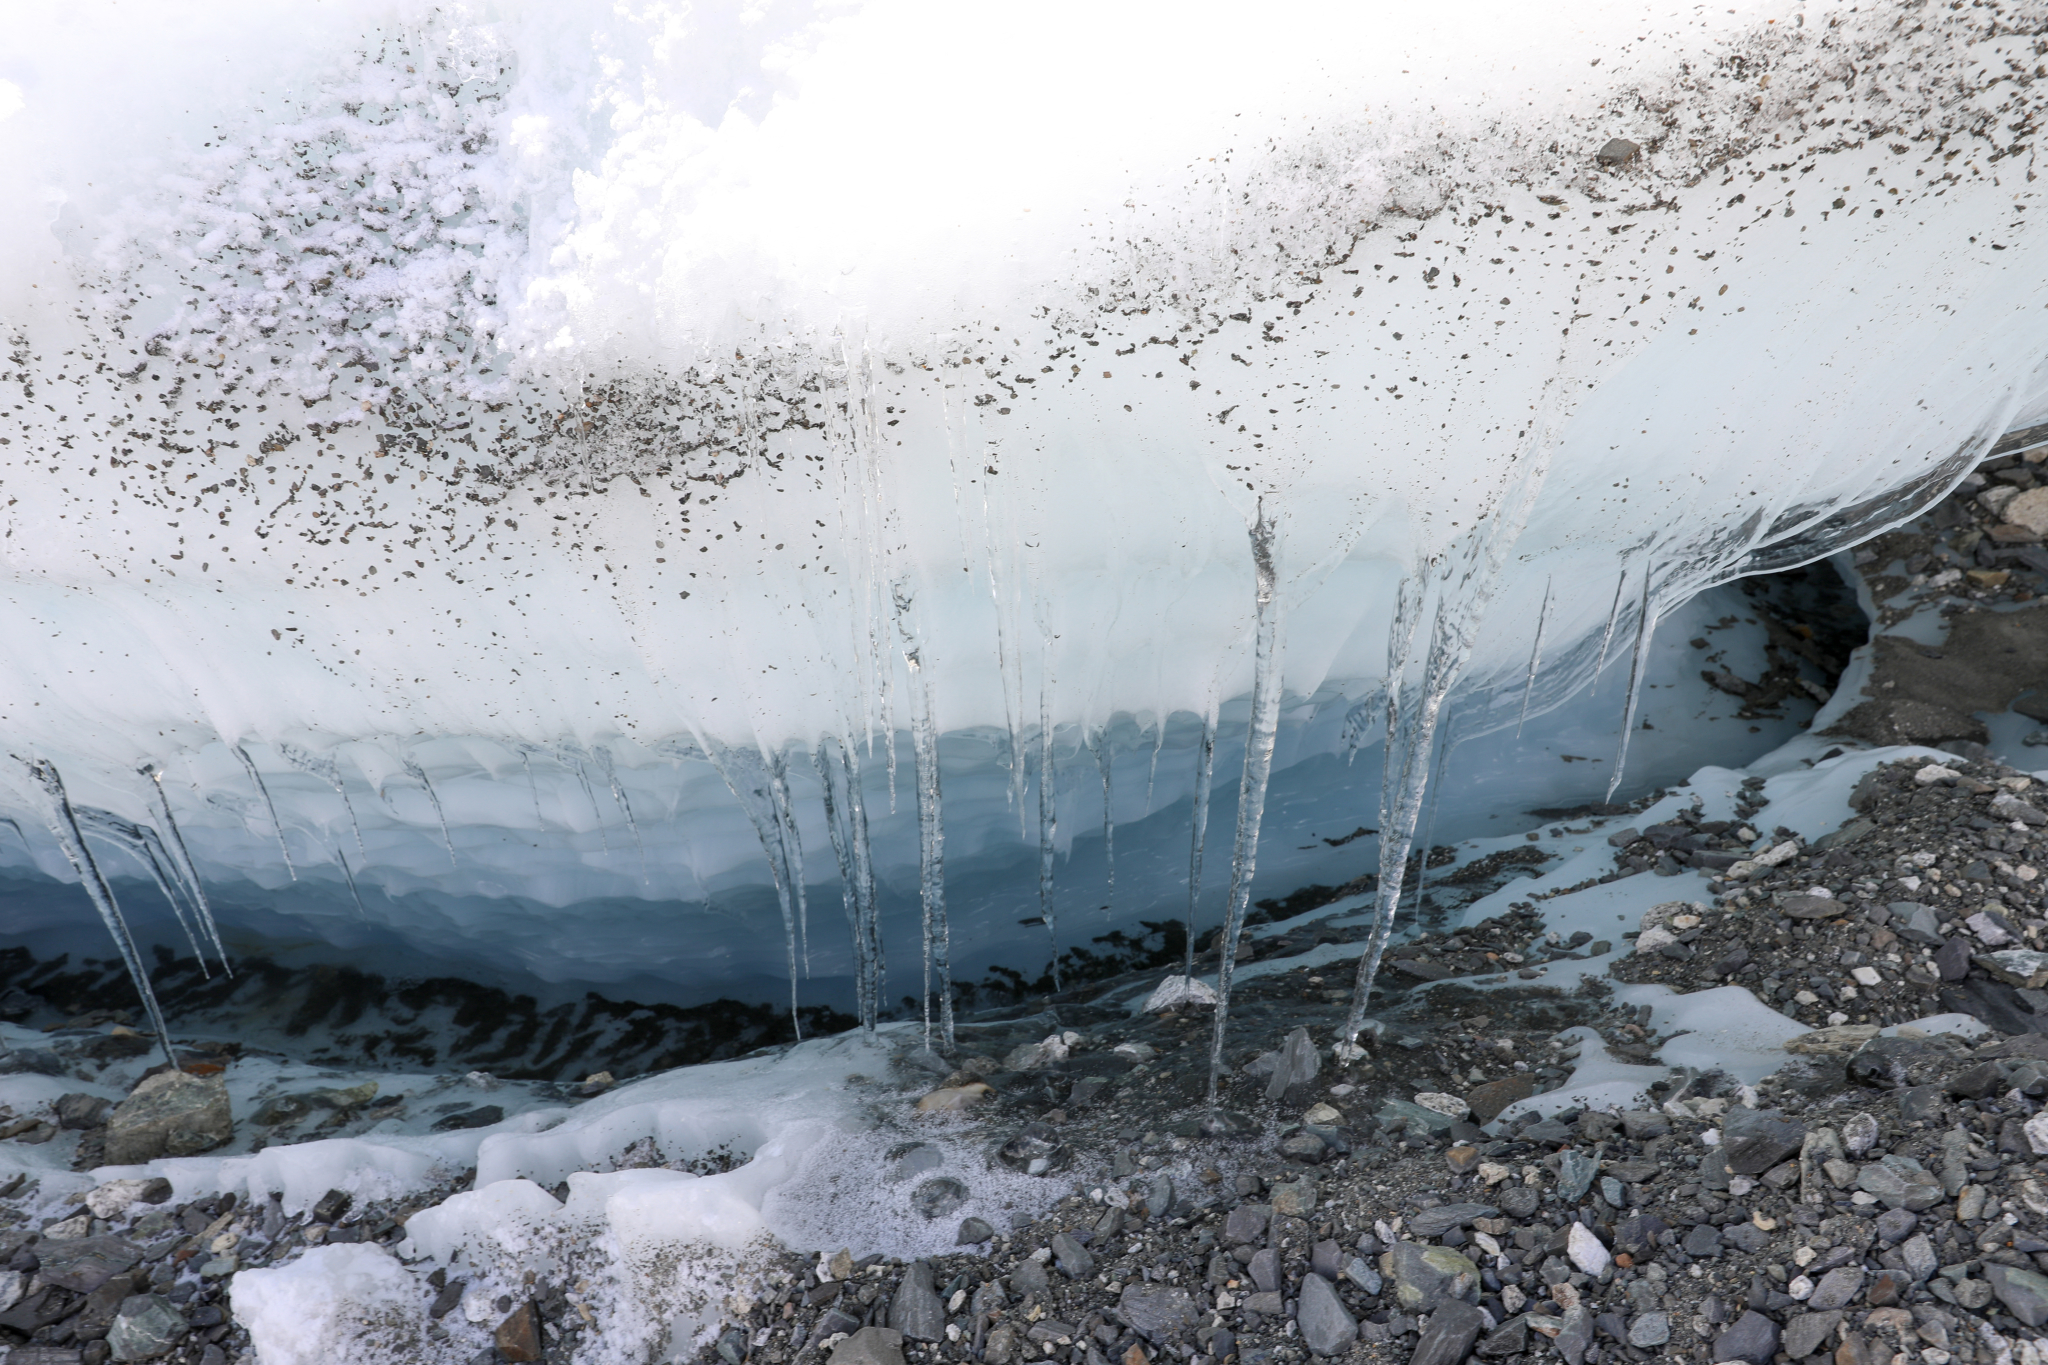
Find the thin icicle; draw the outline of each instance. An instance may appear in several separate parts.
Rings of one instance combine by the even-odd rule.
[[[297,880],[295,867],[285,841],[283,827],[267,788],[253,760],[244,747],[237,745],[231,747],[266,805],[287,871],[293,880]]]
[[[352,870],[346,860],[342,846],[338,842],[334,848],[334,856],[343,873],[348,888],[362,918],[368,921],[369,917],[360,895]]]
[[[778,836],[784,849],[784,864],[788,871],[795,903],[804,974],[809,976],[807,899],[801,841],[789,792],[786,759],[783,754],[773,754],[768,761],[769,790],[777,818]]]
[[[1541,662],[1545,631],[1552,600],[1552,579],[1546,576],[1546,584],[1530,658],[1524,696],[1515,736],[1520,737],[1528,715]]]
[[[1158,718],[1153,728],[1154,742],[1148,768],[1146,792],[1143,814],[1148,816],[1152,812],[1158,766],[1163,748],[1165,722],[1164,718]]]
[[[49,825],[123,958],[171,1068],[179,1069],[170,1045],[167,1025],[131,934],[111,890],[85,842],[56,766],[46,760],[31,760],[25,765],[50,798]]]
[[[404,772],[422,785],[436,813],[452,869],[458,867],[450,831],[442,804],[424,768],[411,757],[401,759]]]
[[[876,1026],[879,997],[874,969],[866,896],[853,853],[854,834],[849,800],[841,798],[836,789],[842,779],[852,788],[851,744],[829,737],[820,740],[811,757],[822,785],[824,811],[842,882],[842,895],[854,957],[857,1011],[863,1030],[871,1036]],[[839,750],[836,760],[827,748]]]
[[[233,972],[200,878],[163,790],[160,770],[154,764],[146,764],[138,771],[148,781],[148,788],[154,800],[169,852],[183,880],[183,885],[195,908],[199,921],[219,960],[225,974],[232,978]]]
[[[1204,713],[1202,733],[1198,749],[1192,817],[1186,944],[1186,958],[1183,975],[1192,978],[1195,953],[1196,917],[1201,887],[1206,834],[1211,796],[1218,717],[1217,709],[1213,702]]]
[[[1451,735],[1454,728],[1449,719],[1443,722],[1444,738],[1437,748],[1434,775],[1427,790],[1423,834],[1418,857],[1414,911],[1417,922],[1421,923],[1429,871],[1429,860],[1434,840],[1434,831],[1452,745]]]
[[[83,834],[98,838],[128,854],[143,866],[167,901],[201,968],[203,977],[211,978],[194,916],[189,913],[187,899],[174,883],[183,879],[170,865],[169,855],[154,830],[125,820],[108,811],[76,805],[72,812]]]
[[[1639,703],[1647,655],[1654,633],[1655,621],[1652,613],[1651,574],[1646,566],[1643,576],[1642,592],[1639,606],[1636,636],[1631,656],[1630,672],[1620,735],[1605,799],[1611,802],[1622,781]]]
[[[1217,1107],[1236,949],[1252,887],[1259,831],[1273,758],[1280,705],[1283,604],[1278,589],[1274,555],[1275,534],[1261,501],[1250,539],[1256,578],[1256,616],[1253,687],[1232,857],[1232,872],[1220,949],[1215,1012],[1209,1070],[1208,1105],[1213,1117]]]
[[[1628,577],[1628,565],[1625,554],[1602,636],[1601,644],[1593,675],[1596,681],[1607,660],[1608,653],[1617,624]]]
[[[1056,992],[1062,989],[1053,893],[1057,824],[1057,777],[1053,743],[1054,733],[1050,715],[1049,688],[1042,679],[1038,745],[1039,788],[1039,887],[1042,918],[1047,931],[1051,959],[1050,970]]]
[[[541,812],[537,783],[531,766],[532,746],[522,745],[517,747],[528,784],[538,828],[545,830],[545,819]]]
[[[608,748],[601,746],[593,746],[592,754],[609,786],[610,794],[623,813],[635,844],[642,870],[643,884],[647,881],[648,874],[646,853],[635,815],[617,772]]]
[[[1113,916],[1115,900],[1115,859],[1113,797],[1112,755],[1106,726],[1096,734],[1094,743],[1090,745],[1100,773],[1103,796],[1103,827],[1105,843],[1106,883],[1104,912]]]
[[[909,622],[910,594],[907,587],[899,584],[896,590],[899,624],[905,637],[904,657],[909,678],[912,747],[917,783],[917,809],[920,837],[920,885],[924,955],[923,1009],[925,1045],[931,1047],[931,1001],[935,989],[938,997],[942,1046],[949,1054],[956,1045],[950,964],[950,930],[944,895],[942,799],[937,733],[933,715],[929,679]]]
[[[342,800],[350,821],[360,853],[367,857],[367,851],[358,821],[337,764],[333,759],[315,755],[290,743],[280,743],[275,746],[282,757],[295,767],[326,782]]]
[[[799,1042],[802,1038],[799,1008],[795,919],[790,888],[791,874],[764,762],[758,751],[729,749],[707,736],[700,740],[713,764],[748,816],[769,864],[785,932],[786,962],[790,980],[792,1024]]]
[[[604,853],[608,858],[610,851],[606,819],[589,778],[581,751],[567,744],[558,746],[557,751],[558,760],[572,768],[592,808]]]

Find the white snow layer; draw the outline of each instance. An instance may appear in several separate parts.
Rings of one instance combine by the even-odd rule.
[[[16,16],[0,71],[0,739],[61,773],[74,802],[151,818],[151,764],[207,879],[279,888],[290,856],[333,889],[313,919],[418,920],[443,945],[487,922],[469,897],[533,922],[575,904],[606,971],[645,970],[643,902],[767,884],[764,841],[830,848],[810,754],[856,753],[877,868],[899,879],[920,860],[911,790],[893,822],[899,736],[924,736],[956,834],[1024,902],[1036,844],[1067,849],[1101,754],[1127,809],[1156,744],[1190,755],[1206,716],[1241,734],[1256,608],[1248,526],[1275,526],[1285,694],[1276,792],[1290,779],[1342,829],[1372,821],[1369,776],[1333,778],[1332,757],[1375,742],[1388,680],[1452,689],[1469,735],[1513,727],[1610,668],[1604,715],[1641,681],[1636,641],[1698,590],[1746,571],[1810,559],[1900,517],[2047,405],[2048,273],[2033,209],[2038,4],[1900,11],[1770,0],[1701,10],[1676,3],[1039,7],[1027,22],[969,5],[151,6],[105,2]],[[42,787],[0,763],[0,797],[35,841],[7,857],[67,876]],[[574,933],[503,947],[526,971],[559,971]],[[1043,822],[1035,788],[1067,765],[1069,793]]]

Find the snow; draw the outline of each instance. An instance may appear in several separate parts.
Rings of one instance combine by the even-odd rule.
[[[381,1247],[365,1244],[313,1247],[288,1264],[271,1269],[242,1271],[234,1277],[232,1301],[235,1320],[247,1329],[261,1365],[369,1365],[397,1358],[394,1352],[416,1345],[426,1317],[420,1282]]]

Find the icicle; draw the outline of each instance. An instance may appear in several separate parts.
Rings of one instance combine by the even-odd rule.
[[[1153,729],[1154,743],[1148,767],[1146,795],[1142,814],[1148,816],[1152,813],[1157,770],[1163,746],[1165,720],[1162,718],[1157,720]]]
[[[369,916],[360,896],[351,868],[347,862],[341,845],[337,843],[334,848],[334,856],[343,873],[348,888],[362,918],[368,920]]]
[[[342,800],[350,821],[360,852],[367,858],[367,852],[358,821],[337,764],[332,759],[314,755],[310,752],[288,743],[280,743],[275,746],[282,757],[295,767],[328,783]]]
[[[154,764],[146,764],[138,771],[148,782],[175,867],[181,875],[184,888],[193,905],[206,936],[211,942],[225,974],[232,978],[233,972],[200,878],[163,790],[160,770]]]
[[[769,790],[777,821],[777,832],[783,848],[784,864],[788,871],[796,906],[796,913],[805,977],[809,975],[807,902],[801,841],[789,792],[786,761],[782,754],[774,754],[768,760]]]
[[[443,807],[436,791],[423,767],[410,757],[402,758],[403,770],[423,787],[436,813],[452,869],[458,866],[450,832]]]
[[[1106,869],[1105,915],[1112,915],[1115,901],[1115,862],[1112,769],[1112,756],[1106,727],[1103,731],[1098,731],[1090,747],[1094,754],[1101,779],[1103,795],[1103,821]]]
[[[1054,733],[1050,715],[1049,688],[1042,679],[1038,750],[1039,784],[1039,886],[1042,917],[1047,931],[1051,958],[1050,970],[1056,992],[1062,989],[1053,893],[1057,820],[1056,768],[1053,744]]]
[[[864,1031],[872,1036],[875,1028],[878,1002],[872,971],[868,921],[860,876],[853,856],[850,808],[834,791],[842,774],[850,786],[853,779],[846,759],[852,745],[827,737],[821,740],[811,756],[821,783],[826,821],[840,872],[843,899],[854,957],[857,1013]],[[828,753],[828,745],[842,751],[837,762]]]
[[[802,1039],[799,1006],[796,944],[797,936],[790,888],[791,874],[764,763],[759,753],[730,749],[707,737],[699,737],[708,756],[748,816],[768,861],[785,931],[786,959],[790,982],[792,1022],[798,1041]]]
[[[848,815],[848,833],[861,908],[862,930],[866,938],[870,976],[869,995],[871,1010],[879,1012],[884,996],[886,965],[873,867],[859,753],[851,744],[842,745],[842,757],[846,782],[846,804]]]
[[[608,857],[610,852],[606,818],[598,802],[580,751],[569,745],[560,745],[558,749],[557,759],[573,769],[592,807],[604,854]]]
[[[287,871],[293,880],[297,880],[295,867],[292,862],[284,837],[284,831],[275,806],[254,762],[244,747],[237,745],[232,748],[266,805]]]
[[[175,918],[201,967],[203,976],[210,979],[205,952],[181,891],[173,886],[173,880],[182,880],[170,866],[169,856],[154,830],[129,822],[110,812],[91,807],[75,806],[72,813],[83,834],[97,837],[127,853],[143,866],[171,907]]]
[[[179,1068],[169,1042],[168,1029],[138,951],[109,886],[86,845],[56,767],[45,759],[26,762],[28,770],[44,789],[51,801],[50,820],[51,830],[77,874],[122,957],[173,1071]]]
[[[1540,610],[1529,664],[1524,696],[1516,731],[1517,739],[1521,734],[1530,708],[1537,676],[1540,666],[1546,626],[1552,598],[1552,580],[1546,576],[1546,586]]]
[[[904,658],[909,676],[912,745],[917,783],[917,808],[920,837],[920,884],[924,957],[924,985],[923,1004],[925,1045],[931,1047],[931,1000],[935,989],[938,997],[942,1046],[950,1054],[955,1044],[950,955],[950,931],[944,896],[942,800],[937,732],[932,712],[931,685],[909,623],[910,592],[900,583],[896,590],[899,623],[905,638]]]
[[[1655,621],[1652,614],[1651,575],[1646,565],[1638,614],[1636,637],[1631,656],[1630,672],[1620,735],[1605,799],[1611,802],[1622,781],[1638,708],[1647,654],[1654,632]]]
[[[1434,776],[1429,785],[1426,798],[1427,812],[1423,822],[1423,836],[1418,857],[1414,911],[1417,922],[1421,922],[1429,870],[1429,858],[1434,842],[1434,829],[1439,808],[1445,773],[1453,745],[1454,724],[1447,718],[1442,725],[1444,736],[1437,748]]]
[[[1602,636],[1601,644],[1593,675],[1597,683],[1598,675],[1604,668],[1614,632],[1617,626],[1628,575],[1627,559],[1624,554],[1613,598]]]
[[[594,746],[592,752],[594,758],[608,783],[611,795],[624,814],[637,851],[642,870],[643,884],[647,882],[648,874],[646,852],[632,807],[616,771],[609,749],[603,746]]]
[[[1274,526],[1267,520],[1262,499],[1250,538],[1256,577],[1256,619],[1253,686],[1232,859],[1232,872],[1220,952],[1207,1103],[1213,1115],[1217,1105],[1235,953],[1251,891],[1260,826],[1273,757],[1280,703],[1283,604],[1279,594],[1274,558]]]
[[[1196,917],[1200,893],[1213,774],[1218,717],[1217,707],[1212,703],[1203,715],[1203,729],[1196,757],[1197,761],[1191,827],[1191,841],[1185,965],[1183,975],[1192,978],[1195,953]]]
[[[545,830],[545,819],[541,812],[537,782],[533,774],[531,765],[532,747],[521,744],[518,748],[536,816],[537,825],[541,830]]]

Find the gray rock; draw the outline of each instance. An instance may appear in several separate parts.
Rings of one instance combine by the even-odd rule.
[[[1310,1266],[1314,1272],[1333,1282],[1341,1278],[1346,1254],[1336,1240],[1323,1240],[1315,1243],[1311,1250]]]
[[[926,1260],[916,1260],[907,1267],[889,1307],[888,1325],[907,1338],[932,1341],[943,1339],[945,1324],[944,1307],[934,1288],[932,1268]]]
[[[1640,153],[1639,145],[1627,139],[1616,137],[1604,144],[1596,154],[1596,159],[1599,164],[1606,167],[1618,167],[1626,165],[1634,161]]]
[[[892,1182],[900,1182],[939,1168],[944,1164],[944,1155],[940,1149],[930,1144],[916,1144],[898,1154],[888,1167],[886,1178]]]
[[[1479,1308],[1460,1302],[1445,1305],[1432,1314],[1420,1335],[1416,1349],[1410,1359],[1410,1365],[1462,1365],[1487,1323],[1487,1317]]]
[[[1945,941],[1938,928],[1940,922],[1933,907],[1920,903],[1894,903],[1894,930],[1899,936],[1922,946],[1940,948]],[[1912,907],[1901,923],[1896,915],[1896,911],[1908,905]]]
[[[1541,1196],[1535,1188],[1524,1185],[1516,1185],[1504,1190],[1499,1196],[1501,1210],[1507,1216],[1518,1221],[1525,1220],[1534,1214],[1540,1203]]]
[[[1438,1134],[1447,1132],[1456,1121],[1451,1116],[1405,1100],[1387,1099],[1376,1112],[1375,1116],[1383,1126],[1391,1129],[1398,1123],[1411,1132]]]
[[[1477,1301],[1480,1274],[1472,1261],[1451,1248],[1400,1241],[1381,1257],[1380,1272],[1393,1281],[1395,1299],[1403,1311],[1417,1314],[1431,1311],[1453,1300]]]
[[[1295,1181],[1274,1184],[1271,1188],[1272,1206],[1275,1212],[1285,1217],[1305,1218],[1315,1207],[1318,1193],[1316,1183],[1313,1178],[1304,1176]]]
[[[1841,1134],[1845,1151],[1850,1155],[1860,1157],[1870,1150],[1876,1143],[1881,1132],[1875,1117],[1868,1113],[1857,1113],[1842,1123]]]
[[[1932,1276],[1939,1267],[1939,1258],[1926,1234],[1918,1233],[1901,1243],[1899,1250],[1904,1263],[1904,1267],[1915,1282],[1923,1282]]]
[[[35,1246],[35,1253],[40,1260],[40,1277],[47,1283],[79,1293],[89,1293],[140,1262],[142,1249],[120,1237],[102,1236],[64,1240],[44,1240]]]
[[[1737,1108],[1729,1111],[1723,1123],[1721,1148],[1731,1175],[1759,1175],[1798,1153],[1804,1143],[1806,1131],[1803,1126],[1771,1114]]]
[[[1714,1340],[1711,1358],[1717,1362],[1744,1361],[1751,1365],[1768,1365],[1778,1350],[1780,1331],[1776,1323],[1759,1312],[1752,1310],[1746,1312]]]
[[[1246,1269],[1260,1292],[1276,1292],[1283,1286],[1278,1251],[1272,1248],[1266,1248],[1254,1254]]]
[[[1358,1339],[1358,1324],[1327,1279],[1310,1272],[1301,1282],[1296,1313],[1297,1326],[1304,1342],[1317,1356],[1332,1356],[1342,1354]]]
[[[1595,1325],[1594,1313],[1585,1304],[1579,1304],[1566,1312],[1562,1326],[1554,1339],[1555,1348],[1568,1365],[1580,1365],[1593,1340]]]
[[[60,1129],[68,1131],[81,1131],[100,1127],[105,1123],[114,1106],[113,1102],[103,1097],[75,1092],[60,1096],[53,1107]]]
[[[1842,1308],[1853,1302],[1863,1287],[1865,1273],[1861,1265],[1847,1265],[1828,1271],[1820,1280],[1807,1301],[1809,1311],[1822,1312]]]
[[[832,1349],[827,1365],[906,1365],[902,1348],[903,1334],[892,1328],[866,1327],[854,1332]]]
[[[1682,1248],[1687,1255],[1697,1258],[1707,1257],[1717,1253],[1721,1243],[1721,1232],[1711,1224],[1701,1223],[1688,1230],[1681,1241]]]
[[[1496,1329],[1479,1342],[1474,1351],[1481,1358],[1491,1359],[1520,1355],[1527,1350],[1529,1329],[1527,1315],[1517,1315]]]
[[[1891,1155],[1860,1167],[1856,1181],[1857,1187],[1874,1195],[1889,1207],[1918,1211],[1931,1207],[1942,1200],[1942,1188],[1939,1181],[1910,1158]]]
[[[1319,1053],[1306,1028],[1297,1027],[1289,1033],[1280,1047],[1274,1069],[1266,1089],[1267,1099],[1280,1100],[1293,1088],[1305,1089],[1319,1072]]]
[[[434,1131],[443,1132],[471,1130],[493,1126],[503,1121],[506,1113],[501,1105],[483,1105],[450,1113],[436,1120],[432,1126]]]
[[[1670,1130],[1670,1118],[1659,1111],[1628,1110],[1621,1113],[1619,1117],[1625,1134],[1632,1140],[1640,1141],[1668,1134]]]
[[[1197,1322],[1197,1311],[1192,1297],[1186,1289],[1158,1283],[1134,1283],[1124,1287],[1118,1302],[1118,1310],[1125,1323],[1133,1330],[1157,1342],[1183,1332],[1192,1331]]]
[[[1383,1290],[1384,1278],[1362,1257],[1352,1257],[1343,1268],[1344,1277],[1369,1295],[1377,1295]]]
[[[166,1156],[189,1156],[210,1150],[227,1142],[234,1133],[227,1088],[220,1076],[200,1077],[173,1070],[145,1078],[109,1115],[105,1132],[105,1163],[111,1165],[141,1164]]]
[[[1059,1268],[1069,1279],[1078,1280],[1085,1279],[1094,1273],[1095,1261],[1091,1254],[1071,1236],[1063,1231],[1054,1235],[1049,1244]]]
[[[1641,1349],[1648,1349],[1667,1344],[1671,1335],[1670,1315],[1662,1310],[1638,1314],[1630,1323],[1627,1335],[1628,1344]]]
[[[1258,1245],[1266,1240],[1272,1214],[1271,1206],[1262,1204],[1242,1204],[1230,1211],[1225,1224],[1224,1240],[1227,1245]]]
[[[1421,1211],[1408,1220],[1408,1229],[1418,1237],[1435,1238],[1454,1228],[1469,1227],[1475,1219],[1495,1217],[1500,1212],[1495,1206],[1473,1203],[1456,1203],[1443,1205]]]
[[[1048,1292],[1049,1282],[1043,1265],[1036,1260],[1026,1259],[1018,1264],[1008,1277],[1010,1290],[1018,1294],[1034,1294],[1042,1297]]]
[[[2048,1318],[2048,1278],[2034,1271],[1986,1262],[1982,1271],[1993,1292],[2011,1314],[2029,1328],[2040,1327]]]
[[[953,1213],[966,1202],[970,1192],[962,1182],[951,1177],[940,1176],[926,1180],[913,1190],[910,1199],[912,1209],[925,1219],[935,1220]]]
[[[1557,1184],[1558,1195],[1568,1204],[1576,1204],[1585,1197],[1598,1171],[1598,1161],[1590,1154],[1574,1149],[1568,1149],[1561,1153]]]
[[[992,1240],[996,1230],[986,1221],[976,1217],[968,1217],[961,1222],[957,1233],[955,1245],[975,1245]]]
[[[1071,1151],[1050,1126],[1042,1122],[1034,1121],[1027,1124],[998,1150],[998,1159],[1012,1168],[1028,1175],[1043,1176],[1063,1168],[1071,1159]]]
[[[1874,1227],[1878,1236],[1887,1242],[1896,1244],[1903,1241],[1913,1233],[1919,1220],[1916,1214],[1904,1209],[1889,1209],[1874,1220]]]
[[[1725,1227],[1720,1231],[1723,1243],[1745,1253],[1754,1254],[1763,1250],[1770,1242],[1770,1235],[1750,1221]]]
[[[123,1363],[152,1360],[169,1352],[189,1331],[189,1324],[167,1299],[157,1295],[136,1295],[124,1299],[106,1338],[114,1359]]]
[[[1805,1312],[1789,1319],[1783,1331],[1782,1350],[1795,1360],[1802,1360],[1818,1351],[1839,1325],[1844,1315],[1839,1309],[1821,1312]]]

